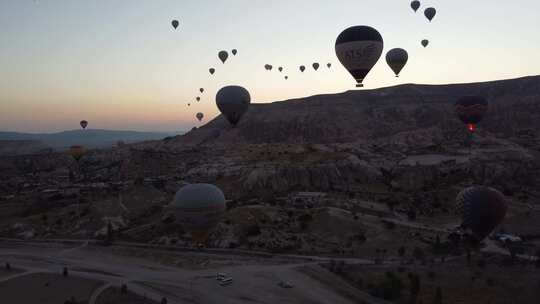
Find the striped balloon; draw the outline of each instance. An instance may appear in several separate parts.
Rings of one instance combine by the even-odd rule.
[[[488,103],[486,99],[480,96],[466,96],[461,98],[455,103],[454,108],[455,112],[458,117],[463,123],[467,124],[470,131],[474,133],[476,126],[483,118],[488,109]]]
[[[225,196],[219,188],[210,184],[191,184],[181,188],[176,194],[170,207],[174,213],[176,218],[185,230],[191,233],[193,241],[197,243],[204,243],[212,229],[216,227],[225,212],[226,208]]]
[[[473,186],[463,190],[456,196],[455,212],[462,217],[462,227],[470,230],[477,239],[481,240],[488,236],[504,219],[508,207],[504,195],[492,188],[483,186]]]

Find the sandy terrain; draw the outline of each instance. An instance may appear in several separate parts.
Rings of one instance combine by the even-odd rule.
[[[29,304],[54,304],[63,303],[67,300],[73,297],[78,301],[88,300],[92,292],[101,283],[97,280],[82,278],[74,276],[64,277],[60,274],[40,273],[35,273],[16,278],[0,283],[0,293],[2,296],[2,302],[6,303]]]

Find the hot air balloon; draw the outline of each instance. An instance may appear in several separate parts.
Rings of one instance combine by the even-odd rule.
[[[320,63],[316,63],[316,62],[312,64],[313,69],[316,71],[317,71],[320,65],[318,64]]]
[[[272,65],[268,65],[268,69],[270,72],[273,68],[273,66]]]
[[[71,145],[69,152],[72,157],[78,162],[86,153],[86,149],[82,146],[76,145],[72,146]]]
[[[190,106],[190,103],[188,103],[188,106]]]
[[[357,82],[357,87],[362,87],[364,79],[380,58],[384,45],[382,37],[378,31],[368,26],[353,26],[343,31],[338,37],[335,44],[335,48],[336,54],[339,60],[355,79]]]
[[[400,72],[406,64],[408,60],[408,54],[404,49],[398,48],[394,48],[388,52],[386,56],[386,60],[391,69],[393,70],[397,78],[398,77]]]
[[[421,43],[424,48],[428,46],[429,44],[429,40],[425,39],[421,41]]]
[[[169,208],[174,213],[177,220],[186,231],[190,233],[195,244],[204,244],[210,233],[217,225],[226,211],[226,203],[224,193],[217,187],[210,184],[191,184],[181,188],[176,194]]]
[[[214,68],[210,68],[209,71],[209,72],[212,76],[215,72],[215,69]]]
[[[424,12],[425,17],[431,22],[432,21],[436,14],[436,9],[432,7],[428,7]]]
[[[411,8],[415,11],[413,12],[418,12],[416,11],[420,8],[421,4],[420,1],[414,0],[416,1],[412,1],[411,4]]]
[[[177,29],[179,25],[179,21],[177,20],[172,20],[172,21],[171,23],[174,29]]]
[[[304,72],[306,68],[305,69],[305,65],[304,67],[303,65],[299,67],[300,71],[303,72]]]
[[[483,118],[488,108],[488,101],[484,98],[480,96],[466,96],[459,99],[455,104],[454,108],[455,112],[461,121],[467,125],[470,132],[473,133],[475,132],[476,126]]]
[[[248,109],[251,100],[249,92],[245,88],[238,86],[226,86],[219,90],[216,96],[216,102],[217,106],[220,111],[233,126],[237,125],[241,118]]]
[[[288,76],[283,77],[286,79],[284,80],[288,80]]]
[[[88,125],[88,121],[84,120],[83,120],[81,122],[80,120],[80,125],[83,129],[87,129],[86,128]]]
[[[508,207],[507,202],[503,194],[493,188],[482,186],[473,186],[463,190],[456,196],[456,213],[462,216],[462,222],[461,227],[471,231],[473,235],[479,242],[490,234],[504,219]]]
[[[228,55],[227,51],[220,51],[218,54],[218,58],[223,62],[221,63],[225,63],[228,57]]]
[[[201,88],[199,89],[200,93],[204,93],[204,88]]]
[[[327,63],[327,67],[330,68],[331,68],[332,64],[331,63]]]
[[[283,67],[278,67],[278,71],[281,72],[283,71]]]
[[[196,99],[197,102],[199,102],[201,98],[197,96]]]
[[[237,52],[237,50],[236,49],[232,49],[231,54],[232,52],[233,56],[236,56]]]
[[[200,121],[203,119],[204,115],[202,112],[198,112],[196,115],[196,118]]]

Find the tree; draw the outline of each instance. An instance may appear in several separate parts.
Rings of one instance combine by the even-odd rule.
[[[398,253],[400,257],[404,257],[404,256],[406,252],[406,248],[404,246],[400,246],[398,249]]]
[[[127,295],[127,286],[126,284],[122,284],[121,287],[121,291],[120,289],[121,294],[125,295],[126,293]]]
[[[442,292],[440,287],[437,287],[435,295],[433,302],[433,304],[442,304]]]
[[[114,239],[114,230],[111,222],[109,219],[107,226],[106,243],[107,245],[111,245],[113,243]]]
[[[419,276],[415,274],[409,272],[408,276],[410,283],[410,303],[416,303],[416,299],[418,298],[419,293],[421,289],[421,281]]]
[[[425,254],[423,250],[419,247],[415,247],[413,253],[414,258],[418,260],[424,260],[425,258]]]

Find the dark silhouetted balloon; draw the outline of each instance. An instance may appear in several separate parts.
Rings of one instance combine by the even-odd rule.
[[[378,31],[371,27],[367,26],[353,26],[343,31],[338,37],[335,44],[335,49],[338,59],[354,78],[357,82],[357,87],[362,87],[364,79],[379,59],[382,53],[384,45],[382,37]]]
[[[72,157],[78,162],[86,153],[86,149],[82,146],[76,145],[72,146],[71,145],[69,152]]]
[[[219,90],[216,96],[216,102],[217,106],[220,111],[233,126],[237,125],[240,120],[247,110],[250,104],[251,100],[249,92],[245,88],[238,86],[226,86]]]
[[[315,71],[317,71],[320,65],[318,64],[320,63],[313,63],[312,66]]]
[[[432,7],[428,7],[424,12],[425,17],[431,22],[432,21],[436,14],[436,9]]]
[[[179,21],[177,20],[172,20],[172,21],[171,23],[174,29],[177,29],[179,25]]]
[[[196,115],[196,118],[200,121],[203,119],[204,115],[202,112],[198,112]]]
[[[210,184],[191,184],[181,188],[175,195],[173,201],[169,207],[169,210],[173,211],[177,221],[181,224],[183,229],[191,233],[194,242],[200,244],[205,243],[210,233],[217,225],[226,211],[226,203],[224,193],[217,187]]]
[[[475,132],[476,126],[483,118],[488,109],[488,101],[484,98],[480,96],[464,96],[458,100],[455,104],[454,109],[456,114],[462,122],[466,124],[468,128],[471,133]]]
[[[237,52],[237,50],[236,49],[232,49],[231,54],[232,52],[233,56],[236,56]]]
[[[273,66],[269,64],[267,64],[264,66],[267,71],[271,71],[273,68]]]
[[[86,129],[87,125],[88,127],[88,122],[86,120],[82,120],[81,122],[80,120],[80,126],[84,129]]]
[[[332,64],[331,63],[327,63],[327,67],[330,68],[331,68]]]
[[[283,71],[283,67],[278,67],[278,71],[281,72]]]
[[[420,1],[416,0],[411,2],[411,8],[415,11],[413,12],[418,12],[416,11],[420,8],[421,4]]]
[[[304,67],[303,65],[299,67],[300,71],[303,72],[304,72],[306,68],[305,69],[305,65]]]
[[[288,80],[288,76],[283,77],[286,79],[284,80]]]
[[[408,54],[404,49],[398,48],[394,48],[388,52],[386,56],[386,60],[389,66],[394,72],[397,78],[398,76],[399,78],[399,74],[408,61]]]
[[[200,93],[204,93],[204,88],[201,88],[199,89]]]
[[[421,43],[424,48],[428,46],[429,44],[429,40],[425,39],[421,41]]]
[[[210,68],[209,71],[209,72],[212,76],[215,72],[215,69],[214,68]]]
[[[456,213],[462,216],[462,228],[470,230],[477,240],[480,241],[487,237],[504,219],[508,208],[506,199],[503,194],[493,188],[482,186],[473,186],[463,190],[456,196]]]
[[[200,97],[196,97],[196,101],[199,102],[201,98]]]
[[[218,58],[223,62],[221,63],[225,63],[228,58],[228,52],[226,51],[220,51],[218,54]]]

